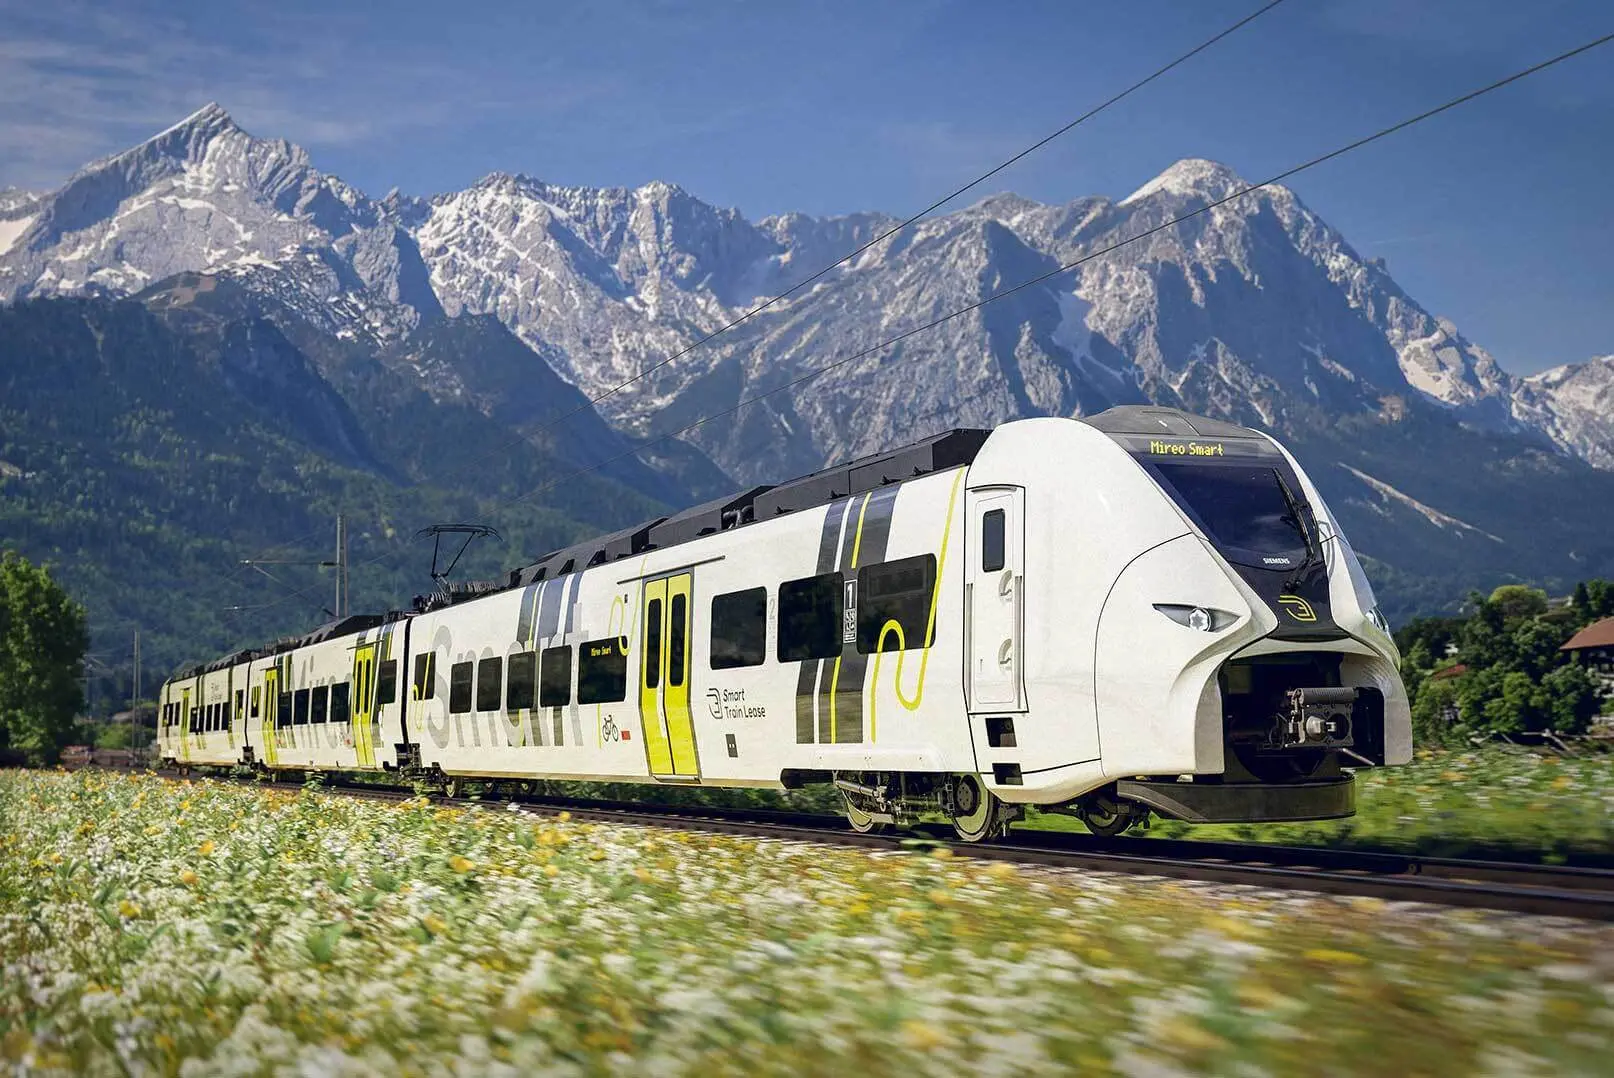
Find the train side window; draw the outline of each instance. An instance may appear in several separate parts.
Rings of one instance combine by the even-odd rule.
[[[449,711],[454,714],[469,713],[472,706],[472,689],[474,674],[474,665],[470,660],[451,665]]]
[[[312,723],[323,724],[327,722],[329,715],[329,686],[320,686],[313,689],[311,693],[311,712],[310,719]]]
[[[687,657],[687,643],[688,597],[682,593],[672,596],[669,606],[669,672],[668,681],[670,687],[681,687],[686,679]]]
[[[251,691],[250,700],[250,717],[255,718],[260,717],[260,707],[262,686],[254,686]]]
[[[395,703],[397,696],[398,660],[390,660],[380,664],[379,670],[376,702],[377,706],[383,706]]]
[[[993,572],[1003,569],[1006,563],[1006,521],[1004,509],[993,509],[984,514],[982,521],[982,571]]]
[[[244,714],[244,710],[246,693],[244,689],[235,691],[235,705],[231,720],[232,724],[236,719],[241,718]]]
[[[506,695],[506,709],[510,712],[516,712],[534,707],[536,688],[538,657],[536,652],[528,651],[510,656],[508,662],[508,683]]]
[[[710,665],[713,670],[761,665],[766,659],[766,588],[757,588],[715,596],[711,605],[711,632]]]
[[[288,727],[292,725],[293,711],[293,697],[290,692],[278,693],[277,706],[277,716],[276,723],[277,727]]]
[[[579,648],[578,675],[578,701],[582,704],[606,703],[622,701],[626,696],[627,666],[625,648],[619,636],[582,643]]]
[[[192,733],[201,733],[200,724],[199,707],[193,706],[190,711],[189,722],[189,731]]]
[[[929,623],[936,581],[936,560],[934,555],[926,554],[863,567],[858,572],[858,650],[863,653],[917,649],[930,646],[934,638],[934,626]]]
[[[334,723],[351,723],[351,683],[344,682],[330,686],[330,707],[329,722]]]
[[[499,657],[481,659],[477,666],[476,689],[476,710],[480,712],[498,710],[502,704],[503,676],[503,660]]]
[[[646,688],[654,689],[660,686],[662,634],[663,619],[662,614],[662,600],[658,598],[647,604],[645,628],[645,661],[644,684]]]
[[[293,698],[293,725],[306,725],[309,720],[311,692],[308,688],[294,691]]]
[[[566,706],[571,700],[572,655],[569,644],[544,649],[541,656],[539,706],[545,708]]]
[[[777,653],[780,661],[787,662],[833,657],[840,654],[842,645],[843,581],[841,574],[837,572],[785,582],[780,585]]]
[[[433,699],[435,691],[435,652],[429,651],[415,657],[413,685],[416,700]]]

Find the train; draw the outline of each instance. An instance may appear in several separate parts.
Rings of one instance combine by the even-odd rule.
[[[852,828],[871,832],[940,818],[965,842],[998,839],[1030,808],[1075,816],[1098,835],[1115,835],[1154,816],[1193,822],[1261,822],[1337,818],[1355,813],[1355,772],[1410,761],[1412,725],[1396,647],[1357,556],[1310,478],[1280,441],[1254,429],[1165,407],[1122,406],[1085,418],[1033,418],[946,433],[777,485],[759,486],[551,553],[495,582],[440,589],[403,611],[343,617],[306,634],[181,671],[162,687],[159,756],[167,766],[290,772],[378,772],[439,787],[552,780],[785,789],[830,783]]]

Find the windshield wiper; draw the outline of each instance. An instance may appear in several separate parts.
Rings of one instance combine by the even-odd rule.
[[[1311,529],[1307,526],[1303,510],[1309,511],[1309,506],[1304,506],[1295,496],[1278,468],[1274,467],[1272,470],[1288,509],[1289,513],[1302,537],[1305,545],[1305,554],[1299,566],[1295,568],[1291,580],[1286,586],[1292,589],[1314,562],[1316,555],[1312,538]]]

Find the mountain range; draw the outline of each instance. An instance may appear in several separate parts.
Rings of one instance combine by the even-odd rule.
[[[1407,612],[1458,596],[1465,583],[1507,579],[1568,580],[1614,567],[1614,355],[1521,379],[1403,292],[1380,261],[1364,258],[1285,186],[1271,186],[1134,241],[1130,239],[1247,185],[1231,168],[1206,160],[1181,160],[1122,200],[1091,196],[1052,206],[1005,194],[908,227],[713,341],[589,406],[598,397],[890,229],[898,219],[876,212],[824,218],[790,214],[753,221],[661,181],[635,189],[563,186],[519,175],[493,173],[465,190],[422,199],[391,192],[378,200],[317,169],[300,147],[250,135],[213,104],[136,147],[85,167],[54,192],[0,191],[0,299],[20,312],[67,301],[136,304],[220,362],[234,393],[263,401],[266,385],[297,385],[307,450],[398,483],[448,480],[426,457],[448,450],[441,438],[383,437],[368,384],[422,425],[442,416],[514,436],[544,460],[602,469],[617,487],[669,506],[733,485],[775,480],[954,426],[987,426],[1024,415],[1088,415],[1115,404],[1157,401],[1274,430],[1295,446],[1372,563],[1392,610]],[[1085,259],[1078,267],[817,377],[812,371],[1054,268]],[[674,441],[655,441],[705,416],[734,410]]]

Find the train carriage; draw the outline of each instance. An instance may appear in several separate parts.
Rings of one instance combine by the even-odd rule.
[[[1151,812],[1194,821],[1324,818],[1354,811],[1351,767],[1404,763],[1410,756],[1410,720],[1393,645],[1354,553],[1308,477],[1270,436],[1165,408],[1119,408],[1085,420],[1025,419],[988,431],[956,431],[777,486],[761,487],[550,554],[494,588],[443,594],[407,614],[354,618],[171,682],[163,698],[236,716],[221,730],[163,724],[163,755],[178,761],[313,770],[396,770],[433,780],[563,778],[765,787],[834,782],[854,826],[867,830],[942,812],[968,840],[997,836],[1026,804],[1075,813],[1100,832],[1120,831]]]

